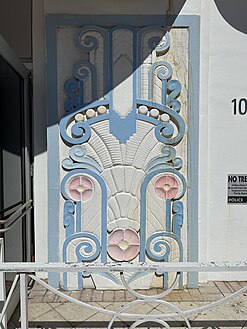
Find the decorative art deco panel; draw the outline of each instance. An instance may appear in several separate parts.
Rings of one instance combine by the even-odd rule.
[[[186,258],[186,221],[187,207],[186,188],[187,166],[187,135],[186,131],[187,113],[188,63],[188,32],[184,28],[167,30],[159,26],[140,28],[123,26],[107,28],[96,26],[85,26],[81,27],[60,28],[58,32],[58,84],[59,106],[61,118],[60,125],[61,142],[59,146],[61,161],[61,216],[62,220],[59,228],[62,260],[72,262],[76,261],[89,262],[138,262],[181,261]],[[117,289],[122,286],[117,276],[103,273],[90,278],[79,275],[64,273],[63,278],[64,289],[79,288],[95,284],[96,287]],[[162,279],[146,273],[138,274],[130,273],[127,281],[136,287],[143,288],[163,284],[167,286],[172,277],[165,274]]]

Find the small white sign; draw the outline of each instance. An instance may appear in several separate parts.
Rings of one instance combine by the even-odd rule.
[[[230,204],[239,204],[239,205],[243,204],[247,204],[247,174],[229,174],[228,177],[228,188],[227,203]]]

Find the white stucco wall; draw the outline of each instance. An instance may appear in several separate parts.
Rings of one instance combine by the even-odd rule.
[[[200,111],[199,162],[199,256],[201,261],[212,260],[246,260],[247,240],[244,235],[247,230],[247,206],[235,205],[227,205],[227,174],[247,173],[247,155],[244,148],[247,137],[246,122],[247,116],[233,116],[231,99],[247,97],[246,92],[247,78],[245,61],[247,53],[247,35],[237,30],[224,20],[213,0],[187,0],[180,10],[181,15],[201,15],[200,42],[200,107],[194,111]],[[92,0],[86,3],[79,0],[34,0],[33,13],[34,78],[35,130],[35,144],[39,150],[39,142],[42,146],[46,144],[44,132],[45,126],[45,98],[44,87],[45,67],[43,14],[151,14],[172,13],[183,2],[176,0],[173,8],[169,5],[169,1],[158,0],[154,2],[147,0],[124,1],[114,0]],[[47,161],[46,153],[44,150],[35,156],[35,164],[34,195],[36,208],[35,215],[36,241],[36,261],[42,261],[47,260],[47,200],[47,183],[45,179],[46,175]],[[246,279],[246,274],[239,273],[226,275],[210,274],[208,279]],[[208,277],[204,275],[200,277],[204,280]]]
[[[246,96],[247,68],[245,64],[247,53],[247,34],[238,31],[227,22],[222,17],[213,1],[210,6],[209,80],[208,123],[208,166],[207,177],[208,183],[207,196],[207,239],[208,243],[207,254],[208,259],[246,260],[247,256],[246,252],[247,244],[246,234],[247,230],[247,207],[244,205],[227,205],[226,201],[227,195],[227,174],[246,174],[247,170],[247,155],[244,150],[247,139],[247,132],[246,128],[247,116],[233,115],[232,105],[231,100],[235,98],[239,99]],[[247,278],[246,274],[229,274],[226,279]],[[223,275],[212,274],[209,278],[217,278]],[[234,4],[232,8],[234,16]],[[204,200],[200,200],[201,205]]]

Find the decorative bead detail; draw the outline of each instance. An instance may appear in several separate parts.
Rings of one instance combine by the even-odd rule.
[[[94,110],[95,109],[89,109],[86,111],[86,115],[87,119],[89,119],[95,117],[96,113]]]
[[[160,116],[160,120],[163,122],[169,122],[170,118],[170,116],[168,114],[164,113]]]
[[[148,107],[143,105],[141,105],[138,109],[138,111],[140,114],[147,115],[148,113]]]
[[[150,110],[149,115],[154,118],[157,119],[158,119],[159,115],[159,110],[154,108]]]
[[[102,105],[98,107],[97,110],[98,114],[101,115],[107,113],[107,108],[104,106]]]
[[[75,115],[75,121],[77,122],[84,121],[84,115],[80,113],[79,113]]]

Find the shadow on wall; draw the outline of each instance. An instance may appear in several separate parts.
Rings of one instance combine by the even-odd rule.
[[[169,0],[165,1],[158,1],[160,8],[155,11],[160,12],[160,15],[157,15],[157,25],[162,25],[160,22],[160,17],[164,12],[164,25],[172,26],[174,21],[179,14],[182,8],[187,0]],[[35,143],[35,147],[33,151],[34,156],[41,154],[47,150],[46,134],[45,128],[46,120],[45,116],[42,116],[42,119],[39,124],[43,127],[41,134],[38,139],[36,137]],[[0,147],[1,150],[4,150],[19,156],[19,150],[15,151],[13,143],[10,143],[8,138],[4,138],[6,139],[2,139],[2,144]],[[123,82],[123,80],[127,79],[132,72],[128,72],[128,70],[126,70],[125,74],[121,75],[121,79],[116,79],[113,87]],[[58,123],[53,121],[47,123],[48,127]],[[13,32],[14,26],[9,27],[11,33]],[[18,99],[19,95],[15,95],[14,99]],[[123,18],[124,15],[115,15],[118,16]],[[156,15],[149,15],[151,16],[155,19]],[[140,16],[143,14],[140,8]],[[0,74],[4,80],[4,76]],[[95,21],[96,26],[98,21]],[[54,109],[55,111],[58,109]],[[64,114],[66,113],[64,110]],[[126,17],[127,19],[127,14]],[[13,91],[12,94],[13,96]],[[18,113],[18,108],[17,111]],[[12,125],[13,127],[13,122]],[[7,95],[6,96],[7,99]]]
[[[244,33],[247,33],[247,22],[246,18],[247,8],[247,1],[245,0],[234,0],[236,1],[228,0],[214,0],[217,7],[220,13],[227,23],[237,30]]]

